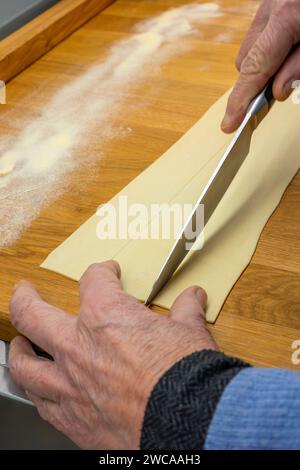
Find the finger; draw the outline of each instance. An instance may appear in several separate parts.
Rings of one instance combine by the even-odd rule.
[[[267,24],[270,16],[271,10],[272,0],[264,0],[261,4],[253,21],[247,33],[246,34],[239,51],[236,61],[236,66],[238,70],[240,70],[242,62],[257,39]]]
[[[123,292],[120,279],[121,275],[120,268],[117,262],[113,260],[105,262],[91,265],[83,275],[80,281],[80,289],[81,305],[82,311],[100,311],[101,307],[108,307],[109,304],[113,305],[115,302]]]
[[[28,338],[34,343],[53,356],[55,356],[55,351],[59,344],[60,332],[70,329],[70,325],[75,319],[61,310],[51,306],[42,300],[35,288],[28,281],[21,281],[15,288],[13,295],[10,302],[10,306],[11,322],[19,332]]]
[[[248,105],[255,96],[261,91],[268,81],[280,67],[289,53],[294,43],[294,36],[285,29],[278,20],[271,17],[266,27],[246,56],[241,65],[241,70],[239,78],[231,93],[229,98],[225,115],[221,127],[224,132],[233,132],[241,123],[246,113]]]
[[[300,79],[300,45],[294,49],[281,68],[277,73],[274,81],[273,88],[273,93],[276,100],[282,101],[288,98],[291,93],[295,87],[295,83]]]
[[[207,298],[205,291],[199,287],[195,286],[196,287],[191,287],[185,290],[177,297],[172,306],[170,310],[170,317],[173,321],[179,322],[191,327],[197,327],[204,322],[205,324],[205,312],[204,310],[206,306]]]
[[[217,346],[210,333],[207,328],[205,315],[205,311],[207,300],[207,296],[204,290],[198,286],[194,286],[187,289],[179,295],[173,304],[170,310],[170,318],[175,321],[191,328],[195,331],[201,332],[204,341],[208,349],[217,349]]]
[[[21,336],[17,336],[10,344],[9,355],[9,363],[10,373],[15,383],[23,389],[29,392],[52,401],[58,401],[62,392],[58,372],[54,362],[40,358],[36,355],[29,341],[25,338]]]

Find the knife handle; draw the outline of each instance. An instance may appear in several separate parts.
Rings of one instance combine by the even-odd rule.
[[[247,114],[253,117],[254,128],[256,128],[266,115],[270,109],[274,102],[273,92],[272,91],[273,83],[274,79],[272,78],[267,84],[259,95],[253,99],[248,108]]]

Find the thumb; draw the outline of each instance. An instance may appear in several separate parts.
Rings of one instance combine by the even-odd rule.
[[[182,323],[187,326],[193,327],[199,327],[199,325],[205,325],[205,309],[207,300],[207,296],[204,290],[198,286],[194,286],[186,289],[177,297],[172,306],[170,310],[170,318],[174,321]]]
[[[198,286],[194,286],[185,290],[177,297],[170,310],[170,319],[185,326],[197,331],[201,334],[201,338],[207,349],[217,350],[218,348],[207,327],[205,315],[205,309],[207,300],[207,296],[204,290]]]

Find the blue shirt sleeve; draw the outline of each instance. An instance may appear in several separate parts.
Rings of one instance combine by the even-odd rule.
[[[222,449],[227,450],[244,449],[255,450],[263,450],[276,449],[289,450],[300,449],[300,373],[287,370],[277,369],[247,368],[238,373],[229,384],[223,393],[209,427],[205,443],[205,449],[210,450]]]

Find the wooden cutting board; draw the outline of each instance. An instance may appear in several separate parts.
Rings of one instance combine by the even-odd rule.
[[[191,49],[178,55],[162,67],[155,77],[145,81],[129,93],[128,102],[120,111],[115,124],[132,128],[131,134],[109,142],[103,149],[101,140],[91,143],[94,151],[103,152],[103,158],[97,169],[84,175],[76,171],[68,178],[71,189],[44,210],[14,245],[0,250],[0,337],[9,340],[15,333],[9,322],[9,300],[13,284],[24,277],[33,282],[47,301],[76,314],[79,304],[77,283],[53,273],[42,270],[38,267],[45,257],[93,213],[99,204],[108,200],[166,150],[195,123],[208,107],[232,85],[237,76],[234,62],[241,40],[254,15],[253,0],[219,0],[220,7],[228,9],[224,15],[202,26],[201,38],[190,37]],[[211,329],[221,348],[227,352],[259,365],[291,367],[292,340],[300,339],[300,216],[300,176],[296,175],[286,192],[279,206],[265,227],[252,261],[231,292],[215,325]],[[189,2],[181,0],[118,0],[7,84],[8,104],[0,107],[0,132],[14,134],[14,123],[4,119],[7,114],[18,120],[28,120],[41,110],[45,101],[71,77],[76,77],[96,60],[102,60],[115,40],[128,37],[137,21],[160,13],[171,7],[181,6]],[[143,103],[142,111],[127,106],[130,100]],[[39,54],[45,50],[36,46]],[[80,43],[80,56],[77,52]]]
[[[51,0],[36,1],[32,13],[28,9],[26,15],[22,14],[22,20],[15,11],[15,20],[9,26],[13,32],[18,23],[24,23],[24,26],[12,33],[0,42],[0,79],[6,82],[19,73],[50,50],[87,21],[93,17],[115,0],[61,0],[56,4],[44,12],[28,23],[26,21],[31,15],[34,16],[34,12],[38,10],[38,3],[40,3],[40,9],[50,5]]]

